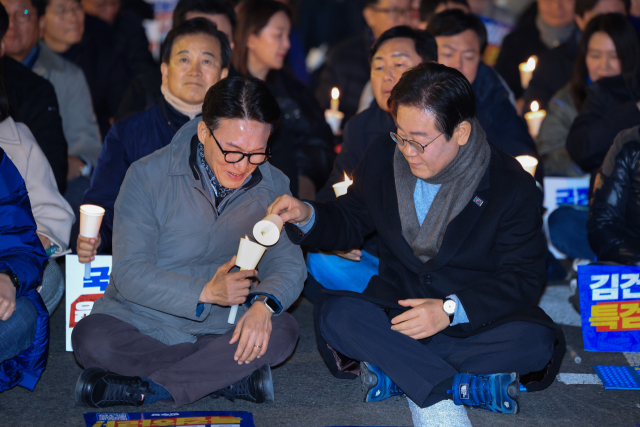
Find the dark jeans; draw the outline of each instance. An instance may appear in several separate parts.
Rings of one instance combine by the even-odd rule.
[[[466,338],[454,338],[438,333],[425,346],[418,341],[392,329],[388,315],[375,304],[361,299],[349,297],[332,297],[323,305],[320,321],[320,329],[323,337],[332,347],[352,359],[369,362],[379,367],[419,406],[423,408],[434,404],[445,398],[434,394],[430,396],[432,388],[441,382],[461,372],[488,374],[517,372],[521,375],[542,370],[551,358],[555,341],[554,331],[544,326],[528,322],[513,322],[502,325],[483,333]]]
[[[585,259],[594,260],[595,256],[589,244],[587,234],[587,228],[588,210],[583,207],[561,206],[551,213],[548,219],[549,234],[551,241],[556,248],[572,259]]]
[[[35,338],[37,324],[38,314],[37,310],[31,301],[25,297],[20,297],[16,299],[16,309],[9,319],[5,321],[0,320],[0,363],[13,358],[29,348],[32,344]]]
[[[95,314],[87,316],[78,323],[72,332],[72,343],[76,359],[83,368],[97,367],[123,375],[146,377],[166,388],[174,399],[176,408],[193,402],[215,391],[228,386],[247,376],[264,364],[276,365],[284,361],[293,351],[299,335],[298,326],[292,316],[285,312],[272,318],[272,330],[267,351],[260,359],[255,359],[251,363],[239,365],[233,358],[238,344],[229,345],[234,328],[222,335],[199,335],[196,342],[168,345],[141,333],[133,326],[114,317],[102,314]]]

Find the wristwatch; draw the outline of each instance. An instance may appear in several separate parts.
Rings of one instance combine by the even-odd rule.
[[[4,269],[6,270],[0,270],[0,274],[6,274],[10,279],[16,289],[16,291],[19,291],[20,287],[20,281],[18,277],[14,274],[12,270],[8,269]]]
[[[446,298],[444,301],[443,306],[443,311],[449,316],[450,322],[451,324],[453,321],[455,312],[457,304],[456,301],[450,298]]]
[[[279,310],[279,307],[277,303],[272,299],[265,295],[259,295],[254,298],[253,303],[257,302],[264,303],[265,305],[269,310],[272,314]]]

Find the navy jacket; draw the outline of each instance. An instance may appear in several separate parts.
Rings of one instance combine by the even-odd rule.
[[[90,186],[83,198],[82,203],[98,205],[105,209],[105,214],[102,221],[100,231],[102,242],[99,252],[111,253],[114,210],[114,205],[129,166],[134,162],[168,145],[176,133],[189,119],[171,107],[162,99],[159,103],[144,111],[133,115],[114,124],[106,137],[93,174]]]
[[[476,99],[476,116],[486,134],[487,140],[512,156],[528,155],[538,158],[536,147],[523,121],[517,114],[509,99],[509,93],[496,73],[490,68],[481,62],[478,69],[477,75],[472,85]]]
[[[520,380],[530,391],[545,388],[554,380],[564,353],[565,343],[562,331],[536,304],[545,283],[546,242],[542,229],[542,219],[539,211],[537,189],[534,181],[513,158],[491,145],[491,161],[479,183],[474,196],[447,227],[437,256],[425,263],[420,261],[402,235],[393,168],[393,156],[396,146],[389,136],[382,136],[371,143],[364,157],[354,172],[354,183],[345,195],[331,202],[311,202],[315,210],[315,223],[306,235],[291,223],[284,226],[292,242],[323,250],[347,250],[361,245],[365,237],[375,230],[378,234],[379,275],[373,276],[363,294],[341,291],[322,290],[315,302],[316,316],[326,296],[345,295],[368,300],[388,309],[390,318],[408,309],[397,304],[397,300],[409,298],[442,298],[455,293],[465,308],[470,322],[443,329],[442,334],[459,338],[475,335],[511,321],[527,321],[544,325],[555,331],[557,342],[553,358],[548,368]],[[337,360],[329,350],[318,331],[319,350],[333,374],[340,377],[355,377],[338,371]],[[476,195],[483,203],[474,202]]]
[[[47,364],[49,337],[49,315],[36,288],[41,284],[43,269],[47,257],[36,233],[36,227],[24,181],[20,174],[4,151],[0,147],[0,270],[10,270],[19,278],[20,286],[16,294],[16,298],[24,296],[32,302],[38,312],[37,328],[34,341],[29,348],[14,358],[0,363],[0,392],[18,385],[33,390]]]

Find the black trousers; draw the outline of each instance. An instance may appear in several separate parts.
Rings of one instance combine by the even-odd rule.
[[[272,330],[267,351],[260,359],[254,359],[251,363],[239,365],[233,358],[238,344],[229,345],[234,328],[222,335],[198,335],[196,343],[185,343],[169,345],[141,333],[133,326],[114,317],[103,314],[95,314],[87,316],[78,323],[72,332],[72,343],[76,359],[83,368],[97,367],[123,375],[146,377],[166,388],[175,401],[174,408],[193,402],[215,391],[228,386],[247,376],[264,364],[276,365],[284,361],[293,351],[299,335],[298,325],[291,315],[285,312],[272,318]]]
[[[518,372],[522,375],[543,369],[551,359],[555,340],[554,330],[544,326],[528,322],[513,322],[502,325],[483,333],[466,338],[453,338],[440,333],[435,335],[429,343],[424,345],[416,340],[392,329],[387,314],[377,305],[361,299],[349,297],[332,297],[324,304],[320,316],[320,330],[324,338],[332,347],[350,358],[371,363],[381,368],[399,388],[418,405],[423,408],[434,404],[444,398],[435,394],[430,396],[431,391],[437,384],[462,372],[486,374]]]

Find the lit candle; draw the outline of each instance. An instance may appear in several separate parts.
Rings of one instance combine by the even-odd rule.
[[[89,238],[97,238],[98,236],[101,223],[105,210],[101,207],[87,204],[80,206],[80,223],[79,234],[84,237]],[[84,278],[89,279],[91,275],[91,262],[85,263],[85,271]]]
[[[526,63],[519,64],[521,83],[523,90],[527,88],[532,76],[533,71],[535,70],[537,58],[535,56],[531,56]]]
[[[538,160],[535,158],[531,156],[525,155],[521,155],[523,156],[518,156],[517,155],[516,160],[520,163],[524,170],[531,174],[533,177],[535,174],[536,168],[538,164]]]
[[[331,110],[334,111],[338,111],[339,107],[339,95],[340,93],[338,88],[334,87],[331,92]]]
[[[539,105],[537,101],[533,101],[531,104],[531,111],[525,114],[525,119],[527,123],[530,135],[535,139],[538,135],[541,124],[544,119],[546,115],[546,111],[542,110],[539,110]]]
[[[345,179],[345,181],[338,183],[334,184],[333,187],[336,197],[339,197],[346,194],[347,192],[348,187],[353,183],[353,181],[349,179],[345,171],[344,175]]]
[[[241,270],[254,270],[262,256],[267,249],[263,246],[249,240],[248,236],[245,235],[245,237],[240,239],[239,247],[236,259],[236,264]],[[228,324],[234,324],[238,309],[238,305],[232,305],[228,318]]]

